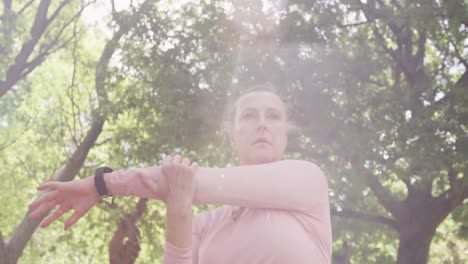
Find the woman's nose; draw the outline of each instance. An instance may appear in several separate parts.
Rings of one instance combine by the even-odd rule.
[[[257,129],[264,128],[266,128],[266,117],[261,115],[260,115],[259,120],[257,124]]]

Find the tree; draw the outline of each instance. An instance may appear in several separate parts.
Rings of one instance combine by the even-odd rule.
[[[117,167],[134,166],[143,162],[154,162],[162,151],[172,152],[176,143],[182,152],[188,148],[193,150],[200,146],[204,147],[203,138],[209,138],[208,130],[215,125],[216,119],[202,120],[197,116],[182,127],[180,122],[188,112],[199,109],[206,114],[214,103],[209,100],[210,94],[209,90],[201,91],[199,87],[199,78],[205,73],[201,67],[196,56],[208,56],[210,51],[198,42],[193,41],[205,28],[199,24],[211,22],[207,19],[195,24],[190,29],[172,38],[183,40],[187,34],[193,34],[188,40],[184,40],[187,45],[186,56],[192,56],[191,62],[186,64],[180,53],[165,50],[159,46],[173,26],[185,21],[181,20],[172,21],[172,17],[168,17],[156,1],[146,1],[136,10],[114,11],[112,25],[116,31],[106,45],[98,62],[88,61],[79,55],[81,50],[73,53],[73,65],[77,68],[73,71],[71,85],[66,93],[71,104],[70,108],[61,107],[62,111],[70,113],[70,119],[58,125],[51,133],[68,130],[72,140],[61,138],[56,142],[59,148],[70,150],[70,145],[78,148],[71,153],[71,157],[53,178],[57,180],[72,180],[80,170],[88,173],[93,165],[87,167],[86,163],[103,162],[92,153],[88,158],[93,146],[106,144],[109,156],[113,154],[113,164]],[[32,221],[24,218],[21,224],[13,231],[10,239],[6,240],[2,248],[4,254],[0,259],[13,263],[17,261],[40,220]],[[87,92],[80,89],[81,81],[77,78],[87,78],[82,74],[90,70],[80,65],[90,65],[94,70],[96,95],[92,95],[88,102],[80,98]],[[145,45],[141,38],[148,37],[152,28],[161,27],[156,40],[150,39],[150,45],[153,45],[151,57],[155,62],[148,60],[147,55],[138,53],[146,50],[135,44]],[[116,52],[123,55],[126,65],[109,63]],[[128,70],[145,71],[141,79],[129,82],[134,76],[129,74]],[[192,5],[182,11],[189,15],[198,16],[196,6]],[[132,153],[124,149],[127,142],[131,142],[136,151]],[[139,131],[132,127],[134,121],[143,125],[143,129]],[[120,239],[122,234],[120,227],[115,233],[114,242]],[[115,253],[117,243],[110,243],[110,254]],[[96,144],[97,138],[102,134],[107,138]],[[103,130],[105,120],[110,120],[107,129]],[[89,101],[96,106],[87,111]],[[16,141],[8,146],[11,154],[11,146],[19,146]],[[134,54],[143,55],[140,59],[134,60]],[[222,70],[216,67],[209,66],[208,70]],[[91,128],[85,138],[87,123]],[[194,133],[193,128],[199,126],[200,132]],[[49,132],[36,130],[41,136]],[[147,237],[152,232],[144,227]],[[58,88],[57,93],[63,94],[63,88]],[[128,206],[122,206],[119,210],[128,210]],[[191,68],[197,70],[196,74],[190,73]],[[53,117],[61,115],[57,112],[52,112]],[[144,68],[139,67],[142,62],[147,63]],[[142,29],[147,30],[144,35],[140,35]],[[158,246],[156,242],[152,240],[151,245]],[[180,100],[190,97],[192,101]],[[168,120],[158,121],[162,116]],[[159,71],[159,75],[154,76],[154,72]],[[217,57],[214,62],[223,60]],[[83,123],[83,116],[88,116]],[[213,35],[208,42],[217,36]],[[62,155],[56,154],[60,160]],[[156,130],[158,135],[152,135]],[[151,213],[154,218],[154,208]],[[179,100],[177,104],[172,103]]]
[[[292,115],[303,128],[303,138],[290,148],[298,156],[313,159],[322,164],[330,176],[331,191],[334,208],[333,215],[356,220],[362,224],[352,226],[346,221],[336,220],[334,227],[339,230],[338,235],[354,230],[360,234],[373,230],[376,241],[362,244],[342,238],[353,246],[357,262],[374,261],[380,263],[427,263],[430,245],[438,227],[449,214],[458,210],[468,196],[466,160],[466,87],[468,87],[466,65],[466,4],[461,1],[431,2],[421,1],[291,1],[278,29],[266,35],[253,31],[243,62],[238,65],[242,71],[237,78],[243,85],[268,79],[281,86],[285,97],[290,97],[296,111]],[[387,252],[366,250],[379,243],[393,243],[399,241],[396,252]],[[370,222],[386,226],[382,231],[375,225],[365,225],[361,222]],[[266,36],[270,36],[270,45],[261,45]],[[368,192],[374,193],[375,201]]]
[[[22,79],[30,73],[45,60],[47,56],[65,47],[72,41],[75,36],[76,32],[69,32],[83,11],[91,2],[81,1],[81,6],[77,6],[78,1],[65,0],[60,2],[56,8],[50,13],[52,0],[42,0],[35,10],[33,1],[29,1],[20,4],[20,8],[16,10],[12,7],[12,0],[3,0],[3,10],[0,20],[2,30],[0,51],[2,59],[0,62],[1,67],[0,80],[0,98],[10,90]],[[28,29],[22,25],[29,23],[31,12],[35,18],[29,28],[29,35],[23,36],[23,31]],[[24,40],[20,47],[12,44]],[[67,8],[73,10],[69,16]]]
[[[468,79],[466,53],[466,4],[461,1],[432,2],[424,1],[340,1],[330,7],[342,16],[338,22],[337,28],[338,38],[333,41],[339,51],[325,58],[336,68],[326,74],[333,76],[320,92],[311,90],[301,94],[301,98],[328,97],[328,104],[313,105],[309,102],[305,112],[329,113],[328,118],[314,119],[303,115],[302,120],[311,124],[305,133],[313,140],[305,151],[325,162],[330,174],[336,176],[333,180],[333,193],[338,196],[335,202],[335,215],[383,224],[396,231],[399,239],[396,263],[427,263],[430,245],[438,226],[468,198],[466,136],[466,106]],[[379,203],[369,203],[368,190],[372,191]],[[325,121],[326,129],[318,129],[312,124],[321,124]],[[311,86],[309,81],[302,86]],[[306,106],[306,102],[302,101],[301,105]]]
[[[140,17],[140,12],[149,6],[152,1],[147,1],[141,5],[139,11],[130,14],[125,22],[119,25],[120,26],[111,39],[107,43],[102,53],[99,61],[96,65],[95,80],[95,88],[99,102],[99,106],[92,114],[91,126],[83,140],[78,146],[71,156],[57,172],[51,178],[58,181],[68,181],[74,178],[82,166],[88,154],[89,150],[93,147],[103,128],[107,113],[106,106],[109,103],[105,86],[105,82],[107,74],[107,66],[122,36],[129,31],[131,27],[135,25]],[[12,234],[11,238],[5,241],[1,236],[0,259],[6,263],[16,263],[31,236],[44,217],[33,220],[30,220],[25,216],[19,225]],[[40,7],[38,12],[42,12]]]

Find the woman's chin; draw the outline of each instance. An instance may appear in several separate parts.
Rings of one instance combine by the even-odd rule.
[[[271,155],[265,154],[260,154],[256,156],[255,156],[253,160],[254,160],[254,164],[270,163],[275,161],[277,160],[274,156],[270,154]]]

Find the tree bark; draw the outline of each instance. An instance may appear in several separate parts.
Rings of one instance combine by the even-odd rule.
[[[400,232],[400,242],[398,250],[397,259],[397,264],[427,264],[428,260],[430,246],[435,230],[422,230],[418,232]]]
[[[334,252],[333,255],[333,263],[336,264],[350,264],[351,262],[352,253],[353,253],[351,246],[345,241],[344,242],[342,248],[338,252]]]
[[[121,219],[117,229],[109,244],[109,260],[110,264],[134,264],[139,254],[141,248],[140,245],[140,231],[136,224],[136,223],[146,210],[146,203],[147,199],[140,199],[136,207],[137,207],[134,213],[124,215]]]

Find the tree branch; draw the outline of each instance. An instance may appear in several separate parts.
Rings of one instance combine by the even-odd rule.
[[[464,66],[467,71],[468,69],[468,64],[467,60],[463,58],[459,50],[456,45],[451,38],[449,38],[449,42],[451,43],[454,48],[455,54],[456,56]]]
[[[7,11],[11,11],[12,4],[12,0],[3,0],[4,10],[4,11],[9,10]]]
[[[113,14],[115,14],[116,13],[115,2],[114,0],[110,0],[111,4],[112,15]]]
[[[4,10],[6,10],[11,11],[12,1],[13,0],[3,0],[4,6]]]
[[[30,73],[44,61],[47,56],[61,49],[66,47],[70,41],[74,39],[76,37],[75,32],[73,35],[58,46],[56,45],[58,42],[58,37],[54,39],[54,41],[48,44],[46,49],[41,46],[40,50],[44,50],[40,53],[34,58],[24,66],[24,71],[18,79],[19,80],[25,77]]]
[[[32,125],[31,123],[34,123],[34,120],[32,121],[31,122],[29,118],[23,130],[23,131],[20,132],[16,134],[16,137],[8,142],[7,142],[0,144],[0,151],[7,148],[12,145],[20,139],[25,133],[31,129]]]
[[[367,4],[364,4],[359,1],[357,2],[365,16],[369,20],[382,19],[385,24],[389,27],[393,34],[396,38],[398,48],[394,50],[390,48],[385,44],[385,40],[384,36],[380,33],[375,24],[373,30],[374,35],[380,47],[382,47],[385,52],[390,55],[397,65],[401,67],[403,73],[407,76],[413,76],[412,68],[409,63],[413,59],[412,48],[412,42],[411,31],[405,31],[397,25],[390,20],[385,17],[379,16],[376,12],[376,8],[375,1],[368,1]],[[385,7],[385,3],[383,1],[377,0],[380,7]],[[420,40],[425,43],[425,32]],[[401,7],[397,2],[393,2],[393,4],[397,4],[396,7],[400,9]],[[424,55],[424,49],[418,50]],[[416,65],[415,69],[420,65]]]
[[[95,146],[101,146],[111,141],[113,138],[111,137],[112,138],[108,138],[103,140],[99,142],[97,142],[96,141]]]
[[[136,222],[143,214],[146,210],[146,203],[147,199],[140,199],[137,204],[135,212],[128,214],[124,215],[121,219],[117,229],[109,244],[109,259],[111,264],[131,264],[135,263],[140,251],[140,231],[137,226]]]
[[[396,221],[390,218],[378,215],[372,215],[367,213],[361,212],[357,212],[350,209],[343,209],[339,211],[339,210],[335,209],[331,209],[331,214],[339,217],[348,218],[359,220],[376,223],[386,225],[392,228],[397,229],[397,225]]]
[[[50,17],[48,20],[48,23],[51,23],[57,16],[61,11],[70,1],[71,0],[64,0],[64,1],[60,3],[60,4],[54,12]]]
[[[397,0],[391,0],[391,1],[396,8],[400,11],[403,11],[404,10],[400,4]]]
[[[73,179],[80,169],[89,151],[93,146],[98,136],[101,134],[104,123],[104,119],[95,119],[85,139],[82,143],[74,152],[63,167],[56,172],[52,179],[56,181],[69,181]],[[20,256],[30,238],[41,221],[45,218],[46,214],[39,218],[32,220],[26,217],[31,212],[28,210],[18,227],[14,231],[12,236],[7,245],[8,253],[12,260],[16,262]]]
[[[377,42],[387,54],[391,56],[396,62],[400,64],[399,62],[400,62],[399,58],[395,51],[396,50],[394,50],[390,48],[385,44],[385,40],[383,36],[378,30],[376,26],[374,26],[372,30],[373,30],[373,33],[377,41]],[[404,67],[403,65],[400,66]]]
[[[384,207],[387,210],[391,213],[394,218],[398,219],[402,217],[406,213],[404,209],[404,203],[398,200],[391,196],[388,192],[382,185],[379,179],[375,176],[369,173],[367,176],[367,181],[369,186],[380,202]]]
[[[0,80],[0,98],[4,95],[11,89],[14,84],[20,80],[28,59],[31,54],[36,46],[40,38],[49,24],[47,20],[47,14],[48,10],[51,0],[42,0],[39,4],[35,19],[32,26],[30,31],[31,39],[25,42],[22,46],[19,53],[15,58],[15,63],[9,67],[6,73],[6,80]]]
[[[433,215],[438,217],[438,222],[440,222],[455,208],[461,204],[466,197],[465,195],[468,190],[468,186],[464,185],[462,180],[456,178],[457,172],[451,165],[448,171],[448,176],[449,180],[450,188],[438,196],[434,198],[431,207],[432,212],[438,212]]]
[[[67,44],[61,44],[59,48],[52,50],[54,46],[56,46],[61,36],[65,30],[65,29],[69,27],[69,25],[77,20],[81,15],[85,8],[95,2],[94,0],[94,2],[90,2],[82,6],[80,10],[71,18],[66,22],[63,25],[55,36],[53,40],[48,43],[41,45],[39,50],[42,52],[49,52],[49,54],[54,52],[60,49],[66,45]],[[77,33],[76,29],[76,25],[75,24],[73,35],[67,40],[63,42],[66,43],[75,38]]]
[[[395,35],[396,36],[398,36],[401,31],[401,27],[400,29],[396,24],[392,22],[387,19],[386,21],[385,18],[387,17],[382,16],[381,18],[383,19]],[[379,4],[380,7],[386,7],[385,3],[381,0],[376,0]]]
[[[1,231],[0,234],[0,258],[1,260],[5,260],[7,259],[7,255],[5,242],[3,238]]]
[[[35,19],[30,31],[31,36],[33,41],[37,42],[42,35],[46,28],[47,28],[51,21],[47,20],[47,15],[51,0],[41,0],[41,1],[38,8]],[[30,51],[29,54],[35,46],[36,45],[32,43],[32,44],[28,46],[28,51]]]
[[[73,33],[74,39],[72,51],[72,58],[73,68],[71,82],[67,90],[67,96],[70,100],[71,104],[73,127],[72,129],[68,122],[66,122],[71,137],[76,146],[78,146],[78,141],[75,133],[76,131],[76,120],[77,114],[75,110],[76,109],[78,109],[78,113],[80,112],[80,108],[79,107],[76,103],[74,99],[74,90],[76,77],[77,63],[77,58],[76,54],[78,41],[77,32],[77,23],[75,23],[73,29]]]
[[[420,31],[418,31],[419,36],[418,43],[418,49],[415,56],[415,59],[417,63],[417,72],[420,68],[424,67],[425,47],[425,46],[427,38],[426,31],[424,30]]]
[[[465,184],[464,189],[463,187],[463,191],[462,198],[463,198],[462,201],[468,198],[468,185]],[[463,177],[467,177],[466,175]]]
[[[448,175],[450,187],[455,194],[460,193],[461,189],[459,188],[463,187],[459,184],[462,183],[456,179],[456,173],[457,173],[453,168],[453,166],[450,166],[449,170],[448,168]]]
[[[22,8],[19,10],[18,14],[20,15],[35,1],[33,0],[29,0],[28,2],[24,4]]]
[[[42,44],[39,49],[39,54],[28,63],[28,59],[38,44],[41,38],[49,26],[56,18],[62,10],[71,0],[64,0],[48,20],[47,15],[51,0],[42,0],[39,5],[34,22],[30,30],[31,39],[25,42],[15,59],[15,63],[8,68],[5,80],[0,80],[0,98],[4,95],[20,80],[34,70],[37,66],[41,64],[45,56],[59,49],[54,49],[53,51],[54,46],[58,43],[61,36],[65,29],[80,16],[85,8],[90,5],[93,1],[86,4],[70,19],[59,29],[58,33],[54,36],[53,40],[48,43]],[[31,4],[28,2],[23,7],[21,11]],[[65,45],[61,45],[60,48]]]
[[[348,24],[338,24],[337,26],[341,28],[354,27],[360,26],[363,25],[368,24],[373,21],[366,20],[366,21],[359,22]]]
[[[458,79],[453,88],[445,93],[445,96],[441,99],[437,101],[432,103],[431,108],[436,109],[443,106],[445,104],[452,104],[452,106],[454,101],[457,97],[459,92],[458,89],[462,90],[466,88],[464,87],[468,87],[468,70],[467,68],[462,76]]]
[[[463,88],[466,92],[466,87],[468,87],[468,68],[466,68],[464,73],[457,81],[455,85],[454,89],[458,89],[463,90]]]
[[[100,101],[106,105],[107,105],[107,94],[104,89],[105,84],[104,82],[107,76],[106,67],[102,66],[107,66],[113,54],[114,50],[118,47],[120,38],[134,25],[136,19],[143,10],[145,10],[150,3],[155,1],[148,0],[141,4],[141,5],[137,12],[136,11],[129,20],[134,22],[133,23],[126,21],[125,23],[119,24],[119,29],[114,35],[111,40],[107,42],[104,50],[99,60],[98,67],[96,67],[96,76],[95,80],[96,86],[96,90],[98,95],[101,99]]]

